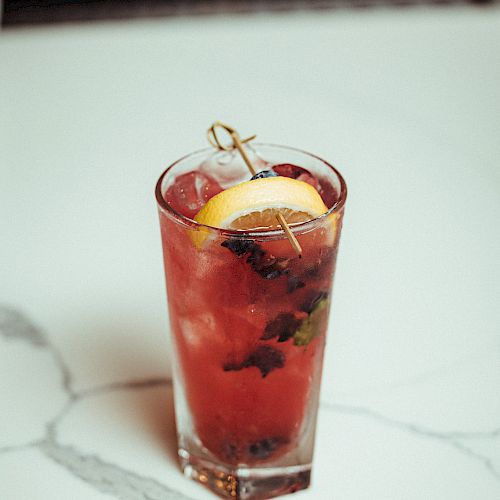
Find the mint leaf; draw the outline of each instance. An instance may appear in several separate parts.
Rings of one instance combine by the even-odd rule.
[[[315,336],[319,335],[326,322],[326,315],[328,311],[328,303],[329,301],[327,297],[324,297],[315,303],[313,308],[307,317],[303,320],[293,336],[294,340],[294,345],[299,346],[307,346]]]

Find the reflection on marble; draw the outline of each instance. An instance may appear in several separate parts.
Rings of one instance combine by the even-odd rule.
[[[0,356],[2,397],[0,401],[3,431],[0,435],[0,491],[18,499],[27,494],[32,498],[46,498],[49,490],[55,493],[67,484],[78,498],[118,498],[127,500],[211,499],[211,494],[185,479],[177,468],[175,457],[175,438],[171,382],[166,378],[149,378],[113,383],[79,391],[72,389],[71,370],[47,336],[21,312],[3,305],[0,309]],[[348,402],[323,402],[321,406],[315,483],[309,491],[297,494],[297,498],[327,498],[330,467],[340,476],[335,484],[339,498],[362,498],[366,496],[351,485],[359,476],[365,488],[372,481],[370,488],[375,497],[389,491],[374,477],[389,472],[408,477],[403,487],[413,489],[412,481],[426,483],[407,498],[442,498],[443,493],[453,493],[453,498],[469,498],[476,491],[482,499],[495,498],[500,492],[500,425],[477,430],[451,428],[447,431],[442,428],[394,417],[377,409],[377,397],[372,408]],[[40,488],[31,492],[28,479],[40,476],[40,468],[47,474],[39,478]],[[440,490],[445,479],[447,484],[458,470],[457,488]],[[391,487],[393,499],[404,493],[399,482]],[[396,390],[394,413],[400,412]],[[390,394],[385,397],[386,410],[389,410]],[[436,471],[444,463],[452,463],[450,467]],[[492,356],[497,366],[499,356]]]

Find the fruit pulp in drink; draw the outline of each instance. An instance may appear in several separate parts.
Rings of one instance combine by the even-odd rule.
[[[316,229],[298,236],[304,253],[299,260],[287,239],[254,238],[216,235],[201,249],[194,245],[189,233],[195,230],[174,222],[160,213],[170,318],[179,366],[179,375],[189,411],[193,432],[199,445],[208,455],[232,466],[261,465],[280,459],[284,460],[306,441],[312,445],[332,285],[341,219],[334,213],[325,217]],[[190,218],[213,196],[223,189],[217,179],[205,173],[194,171],[180,175],[163,195],[166,201],[177,213]],[[279,174],[307,182],[317,189],[327,207],[333,206],[338,198],[337,190],[324,179],[317,178],[297,165],[283,164],[272,167]]]

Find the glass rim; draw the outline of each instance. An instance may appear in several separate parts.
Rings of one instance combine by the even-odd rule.
[[[193,229],[203,229],[227,238],[235,237],[243,238],[276,239],[287,238],[283,229],[267,230],[240,230],[221,228],[198,223],[197,221],[185,216],[173,208],[165,199],[161,190],[163,181],[170,170],[182,162],[192,157],[202,153],[214,152],[214,147],[207,147],[189,153],[178,159],[167,167],[160,176],[156,184],[155,191],[155,195],[158,206],[163,213],[168,216],[176,222],[186,227]],[[343,177],[335,167],[319,156],[297,148],[268,143],[254,143],[251,145],[257,149],[259,146],[283,149],[307,155],[318,160],[331,170],[332,170],[338,179],[340,184],[339,198],[328,210],[328,211],[313,219],[303,222],[292,224],[290,226],[291,232],[299,234],[310,231],[320,224],[324,220],[331,215],[340,212],[344,206],[347,196],[347,186]]]

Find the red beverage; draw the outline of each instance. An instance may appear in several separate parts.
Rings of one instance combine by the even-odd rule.
[[[221,153],[200,152],[175,164],[161,177],[157,187],[170,319],[175,348],[175,390],[180,452],[185,472],[223,496],[234,498],[267,498],[307,487],[309,483],[322,364],[335,263],[346,191],[344,181],[335,170],[323,161],[308,154],[286,148],[259,146],[253,160],[263,168],[272,169],[280,175],[302,180],[317,189],[329,211],[325,216],[293,227],[304,252],[299,259],[282,231],[244,231],[208,229],[209,236],[201,247],[195,244],[192,234],[202,229],[191,218],[211,197],[240,180],[238,171],[249,177],[236,157]]]

